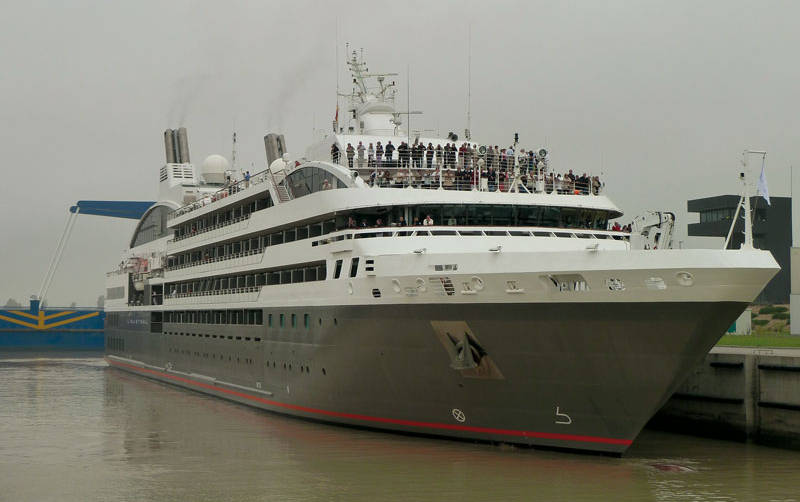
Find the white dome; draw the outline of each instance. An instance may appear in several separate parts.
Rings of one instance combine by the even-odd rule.
[[[226,158],[217,154],[210,155],[203,161],[201,169],[203,177],[206,183],[220,184],[225,182],[225,172],[229,170],[230,166]]]
[[[221,155],[216,154],[212,154],[205,159],[202,164],[202,172],[217,173],[223,173],[230,168],[229,164],[226,158]]]

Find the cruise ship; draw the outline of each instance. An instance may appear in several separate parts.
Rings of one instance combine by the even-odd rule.
[[[112,367],[273,412],[329,423],[432,436],[623,454],[640,430],[779,269],[770,253],[747,246],[738,250],[672,249],[672,214],[654,211],[634,220],[629,232],[611,229],[608,223],[624,214],[607,196],[601,178],[553,175],[567,172],[544,147],[524,151],[516,142],[501,151],[469,137],[418,133],[405,127],[410,115],[396,109],[393,75],[369,73],[363,60],[354,54],[347,62],[354,86],[328,132],[300,155],[289,155],[283,135],[265,136],[266,170],[242,175],[223,156],[211,155],[197,168],[190,160],[186,128],[165,131],[166,164],[158,170],[158,201],[144,213],[117,268],[107,274],[105,357]]]

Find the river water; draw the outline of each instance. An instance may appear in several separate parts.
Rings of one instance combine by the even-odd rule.
[[[268,500],[283,501],[332,500],[484,501],[489,500],[800,501],[800,452],[645,430],[623,458],[419,438],[312,423],[276,415],[138,377],[108,367],[100,357],[80,355],[0,355],[0,501],[167,501]]]

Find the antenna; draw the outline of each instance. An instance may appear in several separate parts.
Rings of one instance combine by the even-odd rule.
[[[340,78],[339,75],[339,29],[339,19],[337,15],[336,20],[336,25],[335,29],[336,35],[335,46],[336,90],[336,113],[334,122],[333,126],[334,134],[337,134],[339,128],[338,123],[339,101],[340,90],[339,85]]]
[[[407,115],[408,119],[407,128],[407,143],[410,143],[411,120],[410,101],[410,64],[407,64]]]
[[[237,136],[235,128],[232,135],[232,148],[231,165],[231,169],[235,171],[236,167],[237,159]]]
[[[467,103],[467,125],[465,137],[466,140],[471,140],[471,22],[468,26],[468,76],[467,80],[468,84]]]

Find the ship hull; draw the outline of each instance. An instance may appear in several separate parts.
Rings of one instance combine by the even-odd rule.
[[[160,331],[143,330],[141,324],[124,322],[106,328],[108,362],[114,367],[270,411],[339,424],[464,439],[616,453],[623,453],[650,419],[743,309],[744,302],[650,302],[646,303],[559,303],[390,305],[264,309],[265,325],[164,324]],[[464,341],[469,344],[471,355],[465,358]]]

